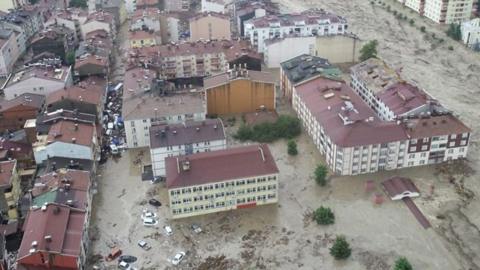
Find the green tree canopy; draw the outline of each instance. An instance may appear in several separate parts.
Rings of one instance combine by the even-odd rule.
[[[351,256],[351,249],[349,245],[349,244],[344,236],[337,236],[333,245],[330,249],[330,253],[335,259],[340,260],[344,260]]]
[[[413,270],[413,268],[409,261],[404,257],[401,257],[395,261],[394,270]]]
[[[318,223],[316,224],[325,225],[329,225],[334,223],[335,219],[334,213],[333,212],[330,208],[321,206],[321,207],[315,210],[313,214],[313,219]]]
[[[376,58],[377,56],[377,50],[378,42],[377,40],[374,40],[370,41],[363,46],[360,51],[360,61],[364,61],[370,58]]]
[[[314,173],[315,181],[321,186],[325,186],[326,184],[326,177],[328,172],[328,168],[324,165],[318,165],[315,170]]]

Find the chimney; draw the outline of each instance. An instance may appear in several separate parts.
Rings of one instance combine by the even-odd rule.
[[[182,162],[182,167],[183,171],[189,171],[190,169],[190,161],[188,160],[186,160]]]
[[[78,131],[78,124],[76,122],[74,126],[75,127],[75,131]]]
[[[200,130],[199,126],[198,128],[197,126],[196,131],[199,132]]]
[[[71,140],[74,145],[76,142],[76,138],[72,138]]]
[[[44,238],[46,242],[51,242],[52,240],[52,236],[50,235],[46,235]]]

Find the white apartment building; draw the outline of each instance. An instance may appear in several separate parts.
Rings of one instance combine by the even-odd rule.
[[[170,157],[188,155],[196,153],[207,152],[226,149],[226,138],[222,121],[219,119],[207,119],[203,121],[189,121],[182,124],[164,125],[154,126],[150,128],[150,152],[154,176],[157,177],[165,176],[165,158]]]
[[[47,95],[55,91],[71,86],[73,82],[72,74],[70,66],[64,66],[57,68],[42,66],[32,66],[11,75],[4,85],[3,88],[5,99],[9,100],[26,93],[31,93],[36,94]]]
[[[461,28],[462,36],[462,40],[464,44],[471,48],[473,48],[476,46],[480,46],[480,18],[476,18],[476,19],[462,23]],[[480,49],[480,47],[476,49]]]
[[[401,118],[391,121],[382,119],[367,103],[344,82],[321,77],[293,86],[292,106],[319,150],[326,158],[327,163],[334,173],[341,175],[353,175],[372,172],[437,163],[466,157],[471,130],[450,113],[445,111],[442,107],[438,108],[431,106],[429,116]],[[398,107],[393,106],[390,111],[397,111]],[[402,92],[394,90],[400,98]]]
[[[252,19],[244,22],[244,36],[248,38],[253,45],[259,52],[264,53],[265,41],[274,38],[281,38],[292,35],[303,36],[313,36],[336,35],[346,34],[348,27],[346,19],[336,15],[320,10],[308,10],[298,14],[292,14],[270,15]]]
[[[9,30],[0,30],[0,78],[8,76],[13,70],[13,66],[18,58],[20,52],[19,51],[18,45],[16,41],[17,37],[13,31]]]
[[[472,15],[473,7],[475,0],[397,0],[402,3],[417,12],[421,15],[426,17],[437,23],[446,24],[457,23],[465,21],[470,19]]]
[[[279,171],[272,155],[267,145],[251,145],[223,150],[193,154],[188,156],[170,157],[166,158],[166,184],[168,189],[170,210],[173,219],[181,218],[237,209],[247,208],[278,202],[278,191]]]
[[[201,3],[201,12],[210,12],[225,13],[225,4],[224,0],[202,0]]]
[[[154,89],[152,83],[156,76],[153,70],[138,68],[127,70],[124,77],[124,89],[122,113],[124,121],[126,136],[126,140],[128,148],[146,147],[150,146],[150,127],[154,125],[167,124],[175,124],[182,123],[186,121],[200,121],[205,120],[206,110],[206,105],[202,93],[179,92],[179,93],[160,96],[161,89]]]

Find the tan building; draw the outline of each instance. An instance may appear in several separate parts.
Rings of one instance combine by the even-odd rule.
[[[270,111],[275,110],[275,82],[272,74],[258,71],[253,71],[242,68],[236,68],[225,73],[209,77],[204,79],[204,86],[206,94],[207,104],[207,115],[219,115],[243,113],[253,112],[266,109]]]
[[[196,41],[201,39],[205,40],[220,39],[231,39],[230,24],[230,18],[226,15],[219,13],[211,12],[206,13],[201,13],[196,16],[192,17],[189,22],[190,26],[191,41]]]
[[[231,210],[254,207],[260,205],[276,203],[278,199],[278,183],[279,171],[272,155],[267,145],[252,145],[216,151],[193,154],[188,156],[171,157],[165,158],[166,168],[166,184],[168,189],[170,210],[174,219]]]

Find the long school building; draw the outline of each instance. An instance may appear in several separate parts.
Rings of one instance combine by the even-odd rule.
[[[272,155],[267,145],[251,145],[223,150],[194,154],[188,156],[172,157],[166,158],[166,180],[169,196],[170,209],[173,219],[237,209],[254,207],[258,205],[272,204],[278,202],[278,183],[279,171]]]

